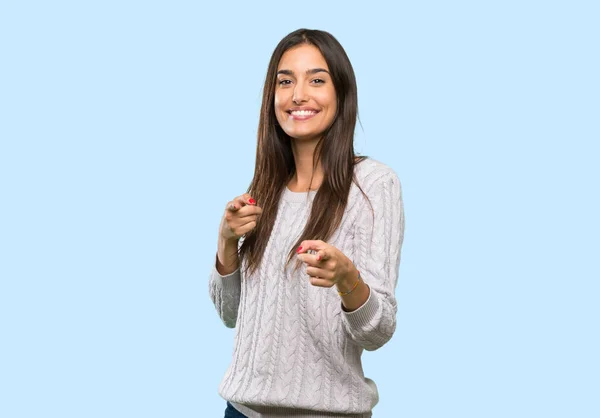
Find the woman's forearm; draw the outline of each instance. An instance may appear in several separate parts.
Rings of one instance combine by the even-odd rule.
[[[351,290],[349,294],[345,295],[341,295],[340,294],[344,310],[348,312],[352,312],[362,306],[367,300],[370,294],[370,288],[360,279],[357,284],[358,270],[354,267],[349,277],[353,277],[352,281],[347,279],[339,283],[337,287],[340,292],[345,293]]]
[[[216,264],[217,271],[222,275],[226,275],[232,273],[237,269],[239,264],[238,247],[238,239],[232,240],[226,240],[220,236],[218,243],[218,248]]]

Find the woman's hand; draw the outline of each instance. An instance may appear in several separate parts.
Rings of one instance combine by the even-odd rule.
[[[256,205],[256,201],[248,194],[246,193],[228,202],[220,226],[220,237],[226,241],[237,241],[245,234],[253,230],[256,226],[258,216],[262,213],[262,209]]]
[[[337,284],[340,291],[346,291],[355,284],[358,276],[358,271],[350,259],[342,253],[339,249],[320,240],[304,240],[298,250],[298,256],[307,266],[306,270],[310,278],[310,283],[315,286],[324,287],[331,287]],[[311,250],[315,253],[314,254],[306,253]]]
[[[230,274],[237,269],[239,264],[238,247],[239,239],[245,234],[255,228],[258,216],[262,213],[262,209],[256,205],[256,202],[247,193],[237,197],[228,203],[220,225],[217,255],[216,268],[219,274],[224,275]]]

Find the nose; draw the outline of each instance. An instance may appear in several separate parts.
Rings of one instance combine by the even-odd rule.
[[[301,84],[302,83],[297,83],[294,89],[294,93],[292,99],[293,103],[297,105],[308,100],[305,93],[305,90]]]

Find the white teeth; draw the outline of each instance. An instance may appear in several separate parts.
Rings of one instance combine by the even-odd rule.
[[[317,113],[316,111],[308,110],[299,110],[297,111],[292,111],[291,114],[297,116],[305,116],[312,115]]]

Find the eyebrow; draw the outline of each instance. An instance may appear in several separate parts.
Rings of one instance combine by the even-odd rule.
[[[308,69],[306,72],[307,75],[312,75],[320,72],[324,72],[330,75],[329,71],[323,68],[315,68],[313,69]],[[277,71],[277,75],[281,74],[286,75],[294,75],[294,72],[290,70],[284,69]]]

